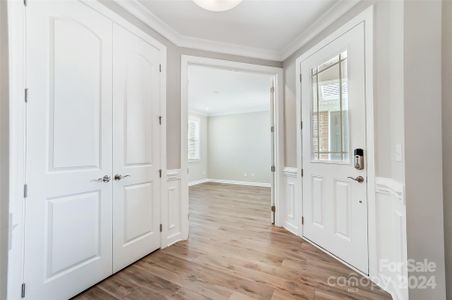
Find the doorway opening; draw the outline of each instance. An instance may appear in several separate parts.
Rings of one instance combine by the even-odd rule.
[[[260,199],[251,199],[265,203],[262,207],[253,209],[264,211],[269,223],[279,226],[279,176],[282,159],[280,124],[282,117],[281,101],[280,97],[282,70],[277,68],[195,57],[183,56],[182,63],[181,166],[186,173],[182,180],[183,190],[183,200],[188,213],[189,191],[204,193],[206,188],[221,196],[221,190],[225,193],[242,193],[242,195],[262,195]]]

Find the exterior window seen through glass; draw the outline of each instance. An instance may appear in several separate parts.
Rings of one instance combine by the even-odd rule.
[[[312,69],[312,87],[313,91],[312,108],[312,152],[314,160],[329,161],[348,161],[350,156],[349,145],[349,120],[348,97],[347,62],[347,52],[345,51]]]

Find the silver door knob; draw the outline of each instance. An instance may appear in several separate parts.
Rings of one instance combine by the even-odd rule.
[[[364,177],[363,176],[359,176],[355,178],[351,177],[347,177],[347,178],[355,181],[359,183],[361,183],[365,181]]]
[[[124,175],[117,174],[114,176],[114,180],[118,181],[131,176],[131,175],[128,174]]]

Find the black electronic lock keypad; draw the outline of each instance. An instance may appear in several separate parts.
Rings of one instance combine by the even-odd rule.
[[[364,168],[364,153],[363,149],[359,148],[358,148],[354,150],[354,165],[355,169],[359,170],[363,170]]]

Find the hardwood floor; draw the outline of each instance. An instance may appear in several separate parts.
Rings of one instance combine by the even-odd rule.
[[[77,300],[100,299],[226,299],[234,300],[261,299],[281,300],[286,299],[390,299],[389,295],[367,281],[355,272],[303,240],[281,228],[273,227],[270,223],[270,189],[266,188],[210,183],[190,187],[190,234],[189,239],[153,253],[76,297]],[[356,286],[356,279],[362,279],[363,285]]]

